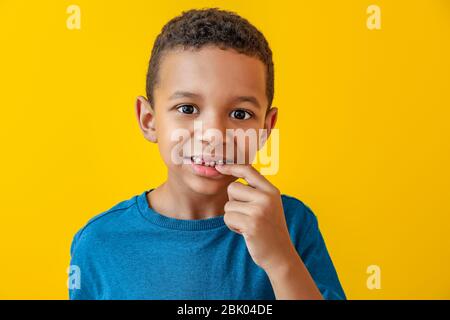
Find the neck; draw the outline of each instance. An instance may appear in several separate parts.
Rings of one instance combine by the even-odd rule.
[[[206,194],[198,193],[191,189],[185,184],[174,177],[169,172],[167,180],[151,192],[147,194],[151,208],[162,215],[178,219],[205,219],[219,216],[224,214],[224,205],[228,200],[228,196],[226,188],[221,192],[216,194]]]

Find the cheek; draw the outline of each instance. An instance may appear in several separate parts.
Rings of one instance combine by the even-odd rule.
[[[248,129],[254,134],[250,134],[244,138],[235,139],[236,156],[241,158],[237,158],[236,161],[239,161],[239,164],[245,156],[245,164],[251,163],[256,155],[258,150],[260,134],[259,131],[260,128],[256,127]]]
[[[188,146],[190,145],[189,141],[190,134],[189,130],[183,128],[177,127],[170,127],[166,126],[158,130],[158,145],[160,153],[163,159],[167,166],[174,166],[181,165],[184,156],[189,155],[189,151]]]

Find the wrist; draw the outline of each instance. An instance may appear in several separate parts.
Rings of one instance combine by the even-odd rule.
[[[276,265],[269,268],[266,271],[273,288],[277,300],[282,299],[323,299],[322,295],[302,260],[300,256],[296,253],[290,257]]]
[[[282,257],[277,259],[275,262],[269,265],[264,268],[265,271],[269,277],[277,277],[289,274],[291,270],[297,270],[300,264],[301,267],[302,262],[300,257],[294,247],[290,246],[286,253]]]

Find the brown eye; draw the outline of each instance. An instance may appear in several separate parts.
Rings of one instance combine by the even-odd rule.
[[[189,114],[198,113],[198,111],[196,107],[192,105],[188,104],[184,104],[177,107],[177,109],[180,113]]]
[[[241,120],[245,120],[249,119],[252,115],[247,111],[240,109],[239,109],[231,112],[232,117]]]

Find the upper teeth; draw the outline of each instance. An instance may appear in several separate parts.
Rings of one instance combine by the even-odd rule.
[[[210,166],[213,167],[217,164],[222,165],[224,164],[224,161],[221,159],[220,159],[216,161],[212,160],[213,161],[205,161],[200,157],[196,156],[193,156],[192,159],[196,164],[202,164],[206,166]]]

